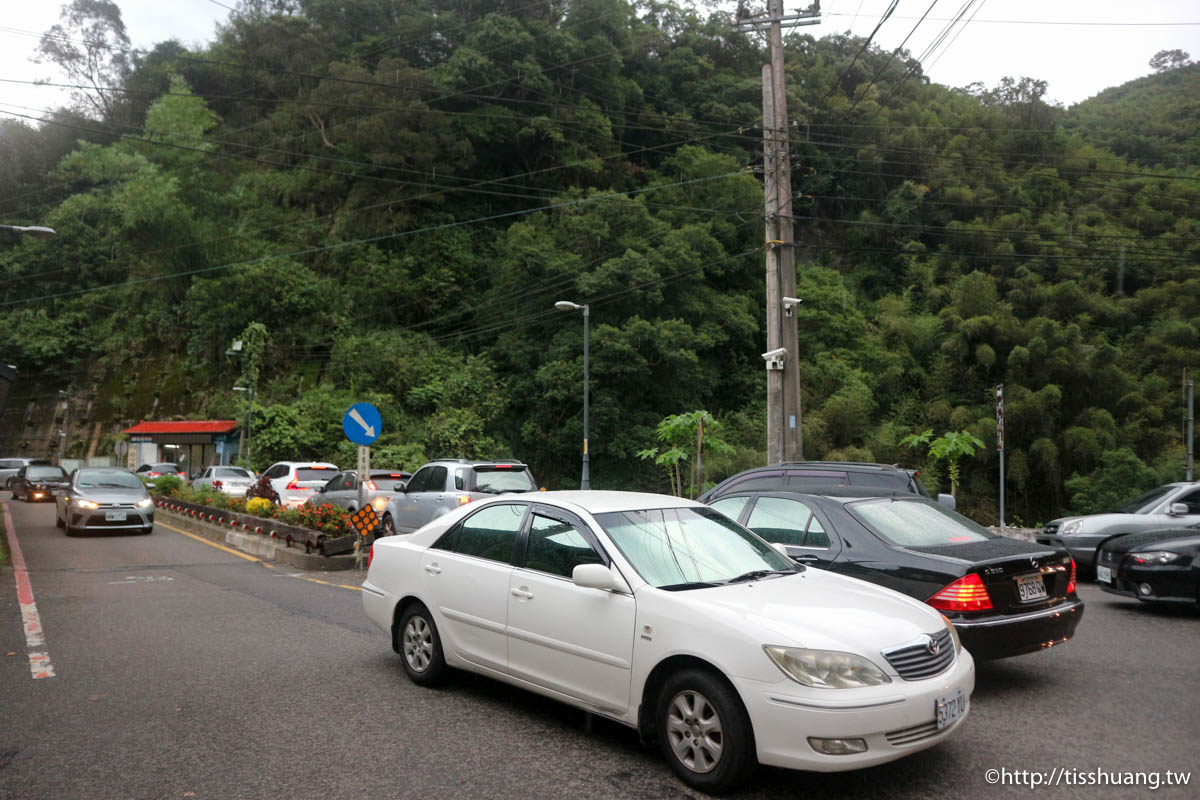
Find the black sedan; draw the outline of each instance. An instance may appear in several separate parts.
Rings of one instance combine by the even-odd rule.
[[[1200,528],[1191,527],[1183,529],[1169,529],[1118,536],[1102,542],[1097,551],[1096,562],[1097,583],[1103,591],[1152,603],[1200,604]]]
[[[21,499],[27,502],[48,501],[53,499],[53,490],[65,488],[69,482],[65,472],[60,466],[44,465],[30,465],[21,467],[12,479],[10,484],[13,499]]]
[[[1085,609],[1077,595],[1075,563],[1065,550],[1000,536],[931,500],[910,495],[856,497],[805,494],[782,491],[736,492],[710,501],[710,505],[782,547],[793,560],[888,587],[931,605],[952,621],[964,645],[977,658],[998,658],[1039,651],[1065,642],[1073,635]]]

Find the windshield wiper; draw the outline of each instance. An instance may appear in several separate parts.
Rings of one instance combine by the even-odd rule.
[[[113,483],[99,483],[94,485],[98,487],[119,488],[131,488],[129,489],[137,488],[125,484]]]
[[[758,570],[750,571],[726,581],[726,584],[751,581],[774,575],[794,574],[794,570],[770,570],[764,569]]]
[[[708,582],[685,582],[676,584],[657,587],[662,590],[669,591],[675,591],[696,589],[703,588],[710,588],[718,586],[720,584]]]

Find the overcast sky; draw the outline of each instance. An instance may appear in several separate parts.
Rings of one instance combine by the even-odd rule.
[[[1150,73],[1148,61],[1159,50],[1180,48],[1200,59],[1200,4],[1194,0],[1154,0],[1141,4],[1103,0],[983,0],[974,4],[974,17],[969,24],[954,28],[943,45],[922,62],[934,82],[961,87],[978,80],[991,87],[1006,75],[1046,80],[1049,85],[1047,99],[1071,106],[1107,88]],[[132,43],[145,49],[172,37],[193,46],[212,40],[217,23],[226,20],[237,0],[117,0]],[[58,21],[59,5],[51,0],[0,0],[5,11],[0,29],[0,79],[30,81],[38,79],[60,80],[52,66],[31,63],[40,34]],[[824,0],[822,24],[806,29],[817,37],[848,30],[866,37],[879,21],[891,0]],[[896,48],[907,37],[934,0],[902,0],[874,39],[884,49]],[[65,102],[52,88],[0,82],[0,109],[28,113],[13,106],[44,108]],[[905,45],[918,58],[968,0],[940,0]],[[785,8],[790,14],[811,1],[785,0]],[[761,7],[766,0],[749,0],[748,7]]]

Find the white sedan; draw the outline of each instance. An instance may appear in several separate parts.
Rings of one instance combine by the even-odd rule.
[[[659,746],[679,777],[701,791],[722,792],[746,782],[757,763],[796,769],[828,771],[855,769],[894,760],[943,741],[964,721],[974,685],[974,663],[943,616],[918,601],[866,582],[794,564],[766,542],[711,508],[681,498],[627,492],[571,491],[505,496],[470,503],[408,536],[376,541],[362,594],[365,613],[391,640],[410,679],[421,685],[434,684],[451,666],[492,677],[628,725]]]

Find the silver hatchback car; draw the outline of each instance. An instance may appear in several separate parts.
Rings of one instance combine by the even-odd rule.
[[[384,514],[384,533],[410,533],[439,517],[472,501],[499,494],[536,491],[537,486],[525,463],[507,460],[479,461],[448,459],[428,463],[420,468],[402,489],[396,492],[389,502]],[[387,523],[390,518],[393,526],[390,530]]]
[[[132,531],[147,534],[152,532],[154,524],[154,504],[141,480],[127,469],[108,467],[81,467],[72,472],[68,487],[55,492],[57,526],[65,529],[68,535],[86,532]]]

